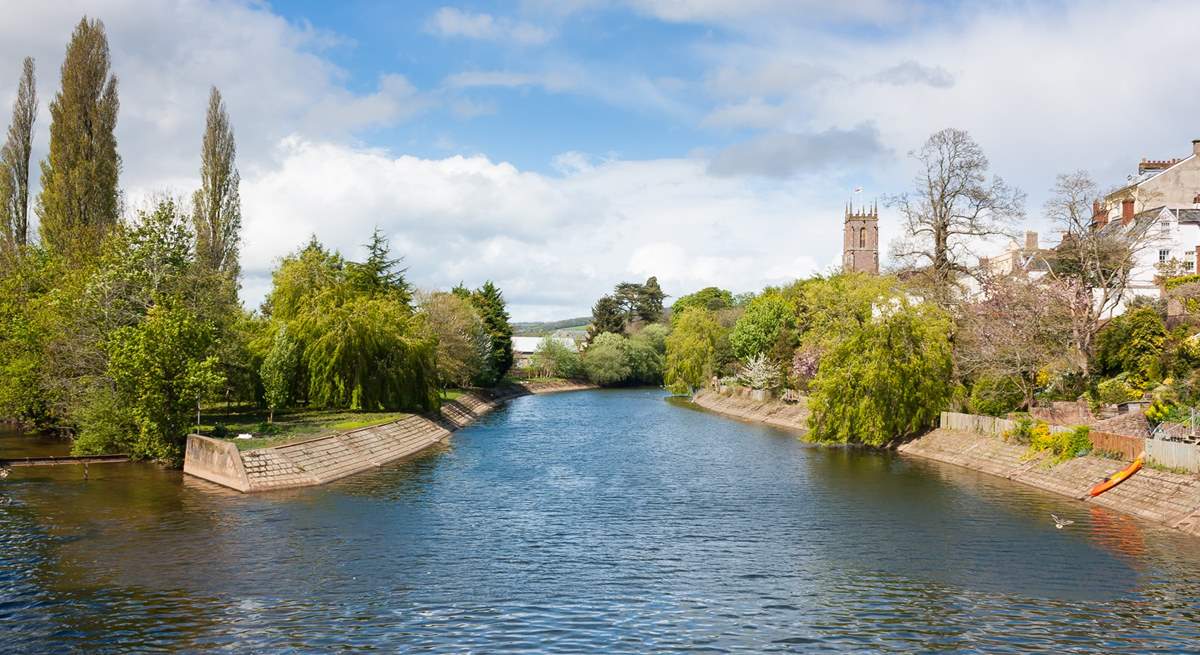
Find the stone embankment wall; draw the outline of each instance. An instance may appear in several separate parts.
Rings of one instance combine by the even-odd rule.
[[[898,448],[905,455],[940,461],[1003,477],[1048,491],[1083,500],[1176,528],[1200,537],[1200,477],[1166,472],[1145,468],[1117,487],[1094,499],[1086,495],[1093,485],[1125,466],[1127,462],[1091,456],[1073,459],[1051,467],[1041,458],[1026,460],[1027,447],[1005,442],[1000,435],[1013,426],[1010,421],[988,417],[946,413],[943,417],[943,426]],[[769,424],[803,432],[808,412],[803,402],[790,404],[775,400],[760,402],[741,395],[724,396],[713,390],[703,390],[694,397],[695,404],[720,414]],[[1099,439],[1108,441],[1109,450],[1126,450],[1143,442],[1139,439],[1121,436],[1119,442],[1110,435],[1099,435]],[[1054,431],[1071,428],[1051,425]]]
[[[1119,486],[1095,498],[1086,495],[1091,487],[1125,466],[1128,462],[1090,456],[1076,458],[1051,466],[1042,458],[1026,459],[1027,447],[1005,441],[995,433],[941,427],[898,448],[901,453],[952,464],[1003,477],[1048,491],[1083,500],[1173,527],[1200,537],[1200,477],[1144,468]]]
[[[443,404],[438,416],[412,415],[393,422],[282,445],[241,452],[233,442],[189,434],[183,472],[245,493],[323,484],[413,455],[447,439],[453,431],[471,423],[506,400],[531,393],[544,393],[592,388],[591,385],[553,381],[516,385],[495,391],[475,391]]]
[[[735,393],[724,395],[714,390],[707,389],[697,392],[693,398],[693,403],[708,410],[729,416],[763,423],[800,432],[807,431],[807,405],[803,397],[797,403],[787,403],[777,400],[756,400],[745,394]]]

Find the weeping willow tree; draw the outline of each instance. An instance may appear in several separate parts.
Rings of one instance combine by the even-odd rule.
[[[367,262],[359,263],[348,261],[312,240],[303,250],[285,259],[274,274],[274,287],[263,310],[285,327],[300,349],[299,365],[294,369],[298,384],[311,406],[372,411],[406,409],[434,409],[437,405],[436,343],[410,304],[411,294],[402,270],[397,268],[398,260],[389,259],[386,241],[377,232],[372,238]]]
[[[878,297],[870,315],[838,336],[821,359],[809,399],[809,437],[816,441],[865,444],[871,446],[882,446],[909,438],[932,425],[949,400],[952,389],[952,358],[949,339],[950,321],[941,310],[929,303],[917,303],[902,295]]]

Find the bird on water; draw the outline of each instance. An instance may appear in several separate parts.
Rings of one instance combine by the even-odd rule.
[[[1051,514],[1052,519],[1054,520],[1056,529],[1061,529],[1074,523],[1074,520],[1068,520],[1062,519],[1053,514]]]

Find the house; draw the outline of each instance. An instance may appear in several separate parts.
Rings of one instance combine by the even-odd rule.
[[[575,339],[568,337],[539,337],[515,336],[511,338],[514,361],[514,367],[518,369],[528,369],[533,367],[533,356],[543,341],[548,339],[560,343],[572,351],[578,351],[578,346]]]
[[[1136,255],[1126,292],[1121,301],[1110,313],[1114,316],[1123,313],[1128,302],[1139,296],[1158,298],[1162,295],[1160,284],[1163,273],[1185,274],[1197,272],[1197,250],[1200,246],[1200,139],[1192,141],[1192,153],[1188,157],[1165,160],[1143,160],[1127,185],[1110,193],[1093,207],[1092,228],[1103,230],[1123,229],[1142,232],[1142,244]]]
[[[991,257],[980,257],[980,263],[982,268],[992,275],[1002,276],[1004,275],[1023,274],[1034,280],[1041,278],[1049,269],[1048,261],[1052,258],[1053,250],[1040,247],[1038,233],[1033,231],[1025,231],[1023,241],[1013,240],[1002,254]]]

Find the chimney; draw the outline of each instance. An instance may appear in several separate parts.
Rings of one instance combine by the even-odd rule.
[[[1193,154],[1200,157],[1200,139],[1193,139],[1192,142],[1193,150]]]
[[[1025,231],[1025,250],[1030,251],[1036,251],[1038,248],[1038,233],[1034,231]]]
[[[1124,199],[1122,202],[1122,210],[1121,217],[1122,225],[1127,225],[1132,222],[1134,215],[1134,199]]]
[[[1193,198],[1193,202],[1194,208],[1200,209],[1200,193],[1199,193]]]
[[[1103,207],[1100,200],[1093,200],[1093,214],[1092,221],[1094,229],[1099,229],[1104,227],[1108,221],[1108,213]]]

